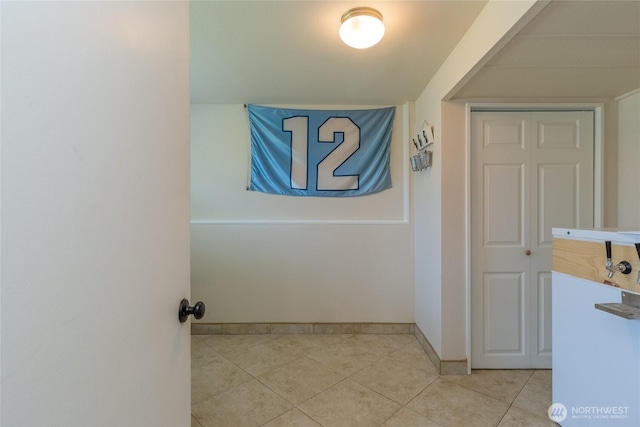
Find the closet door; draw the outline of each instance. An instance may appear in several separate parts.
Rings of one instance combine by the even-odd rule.
[[[593,223],[593,112],[472,112],[471,146],[471,211],[472,281],[471,285],[472,337],[472,368],[512,368],[551,367],[551,308],[550,303],[551,227],[590,227]]]

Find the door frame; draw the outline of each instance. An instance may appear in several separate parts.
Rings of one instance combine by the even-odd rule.
[[[465,287],[466,299],[465,303],[466,319],[466,353],[468,374],[471,374],[472,367],[471,350],[471,115],[472,111],[576,111],[594,111],[594,225],[595,229],[602,227],[604,207],[604,178],[603,174],[604,160],[603,152],[604,126],[603,103],[494,103],[470,102],[465,104],[465,231],[465,276],[466,280]]]

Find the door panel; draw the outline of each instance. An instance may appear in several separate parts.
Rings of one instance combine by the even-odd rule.
[[[471,270],[472,368],[523,368],[551,366],[551,305],[550,292],[552,233],[554,227],[589,227],[593,225],[593,112],[581,111],[525,112],[473,112],[471,123]],[[518,284],[505,285],[506,277],[518,278]]]
[[[548,117],[550,113],[536,113],[536,116],[541,117],[537,120],[538,138],[538,148],[542,150],[549,149],[574,149],[579,147],[578,132],[575,121],[567,120],[551,120],[539,116],[543,115]]]
[[[524,164],[485,164],[483,185],[484,197],[484,247],[496,247],[515,246],[524,247],[523,236],[523,209],[525,192],[523,185]]]
[[[483,143],[484,141],[484,148],[493,147],[497,150],[504,148],[515,149],[524,149],[525,137],[525,123],[524,119],[515,118],[511,120],[486,120],[481,130],[484,134]]]
[[[538,276],[536,292],[532,299],[532,305],[537,308],[537,328],[531,335],[537,340],[537,344],[531,348],[537,349],[537,354],[532,356],[545,357],[550,357],[552,345],[551,342],[551,322],[546,320],[551,318],[551,272],[540,272]],[[531,367],[538,367],[534,362]],[[548,367],[545,365],[539,367]]]
[[[189,2],[2,2],[2,10],[2,236],[2,426],[188,426],[190,422],[190,346],[188,325],[178,323],[178,304],[189,292]]]
[[[524,303],[525,273],[487,273],[484,277],[484,293],[485,297],[484,304],[486,308],[485,323],[486,334],[484,344],[484,353],[493,356],[521,356],[525,354]]]
[[[552,243],[552,227],[560,227],[573,228],[577,222],[578,208],[578,164],[538,164],[538,204],[537,245],[550,247]]]

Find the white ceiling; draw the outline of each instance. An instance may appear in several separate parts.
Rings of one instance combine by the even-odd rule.
[[[392,105],[416,100],[434,74],[485,5],[487,1],[339,1],[191,1],[191,95],[193,103],[241,104],[295,104]],[[568,98],[615,97],[640,87],[640,0],[624,1],[553,1],[456,93],[455,98]],[[337,34],[342,13],[354,6],[373,6],[382,12],[386,29],[385,37],[379,44],[367,50],[352,49],[341,42]]]
[[[433,75],[464,34],[486,3],[481,1],[195,1],[191,3],[191,89],[193,103],[334,104],[367,104],[394,105],[417,99]],[[373,6],[382,13],[386,29],[385,36],[379,44],[369,49],[359,50],[346,46],[338,36],[341,15],[349,9],[357,6]]]
[[[640,1],[610,1],[553,1],[544,9],[496,55],[456,94],[455,98],[484,98],[488,97],[525,98],[612,98],[640,88]]]

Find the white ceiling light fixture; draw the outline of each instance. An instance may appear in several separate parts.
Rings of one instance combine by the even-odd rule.
[[[342,15],[339,33],[344,43],[354,48],[363,49],[373,46],[381,40],[385,32],[385,28],[382,19],[382,15],[378,10],[368,7],[358,7],[349,10]]]

